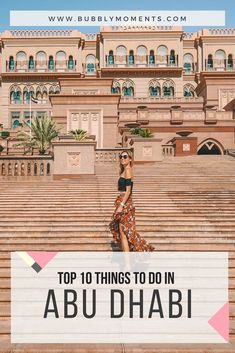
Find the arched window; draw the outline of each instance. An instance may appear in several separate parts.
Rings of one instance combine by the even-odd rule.
[[[56,87],[55,86],[51,86],[49,89],[49,94],[55,94],[55,89]]]
[[[12,127],[13,129],[17,128],[21,125],[19,120],[17,119],[18,120],[14,120],[12,123]]]
[[[123,87],[123,95],[126,96],[134,96],[134,91],[133,87]]]
[[[9,59],[9,64],[8,62],[9,65],[8,66],[10,71],[13,71],[15,67],[15,64],[13,56],[10,56]]]
[[[176,61],[175,54],[175,50],[172,49],[170,52],[169,63],[171,65],[175,65]]]
[[[183,90],[184,96],[185,97],[193,97],[194,95],[194,89],[192,85],[188,84],[189,85],[185,85]]]
[[[117,94],[120,93],[120,87],[116,86],[115,88],[114,85],[111,89],[111,93],[113,94]]]
[[[37,69],[43,68],[44,69],[48,68],[47,67],[47,56],[45,52],[43,51],[39,51],[38,53],[37,51],[36,58],[36,65]]]
[[[46,61],[47,59],[46,53],[43,51],[39,51],[38,53],[37,51],[36,58],[37,62],[40,62],[41,63]]]
[[[24,104],[29,104],[30,102],[30,97],[33,96],[34,96],[34,92],[33,87],[25,87],[24,90],[23,96],[23,100]]]
[[[89,74],[91,74],[95,72],[95,62],[96,60],[94,55],[93,54],[89,54],[88,56],[87,54],[86,61],[86,72]]]
[[[138,64],[142,64],[146,65],[147,61],[147,48],[145,46],[141,45],[137,47],[137,52],[136,50],[137,56],[137,62]]]
[[[60,89],[59,86],[55,86],[54,94],[55,92],[55,94],[59,94],[60,93]]]
[[[207,64],[207,69],[212,69],[213,67],[213,58],[212,54],[210,54],[208,55]]]
[[[26,91],[23,93],[23,100],[25,104],[29,104],[30,102],[30,92]]]
[[[116,55],[115,62],[118,64],[123,64],[125,65],[127,61],[127,48],[125,46],[121,45],[116,48]]]
[[[215,155],[219,155],[224,154],[224,149],[222,145],[217,141],[213,139],[208,139],[201,142],[202,143],[198,146],[198,150],[197,154],[200,155],[204,155],[208,154]]]
[[[123,96],[134,96],[134,85],[133,81],[128,79],[128,80],[125,81],[122,86],[122,92]]]
[[[57,70],[58,69],[65,69],[66,67],[66,53],[63,51],[58,51],[56,54],[55,58],[56,58],[55,62]]]
[[[109,51],[108,60],[108,65],[113,65],[114,63],[114,59],[113,50],[111,50]]]
[[[45,86],[43,87],[41,93],[42,91],[42,103],[46,103],[48,95],[47,89]]]
[[[155,63],[155,59],[154,50],[150,50],[149,60],[149,64],[152,65],[156,64]]]
[[[163,88],[163,96],[168,97],[168,96],[172,96],[173,98],[174,94],[174,87],[172,82],[170,81],[166,81],[165,83],[164,81]]]
[[[11,104],[20,104],[21,102],[21,91],[19,87],[13,87],[10,92],[10,100]]]
[[[160,66],[164,67],[167,66],[168,60],[167,62],[168,58],[168,48],[166,46],[162,45],[157,48],[157,65]]]
[[[48,67],[49,70],[54,70],[55,66],[55,64],[53,56],[49,56]]]
[[[16,65],[17,69],[22,69],[23,67],[23,69],[27,68],[27,57],[25,52],[21,51],[16,54]]]
[[[146,56],[147,54],[147,48],[145,46],[141,45],[137,47],[137,55],[142,56]]]
[[[111,93],[114,94],[120,94],[121,91],[120,84],[118,81],[114,81],[112,86],[111,89]]]
[[[227,69],[233,69],[233,55],[231,54],[228,55],[227,65]]]
[[[159,96],[160,98],[161,92],[160,85],[158,81],[154,79],[155,80],[151,80],[149,84],[149,95],[153,97]]]
[[[128,61],[129,65],[133,65],[134,63],[134,54],[133,50],[130,50],[129,52]]]
[[[43,100],[45,96],[45,100],[47,96],[47,90],[45,86],[38,86],[36,90],[36,99],[39,101],[36,103],[41,104],[45,102]]]
[[[56,61],[58,61],[62,62],[66,61],[66,53],[63,51],[58,51],[56,54]]]
[[[193,68],[193,61],[194,63],[193,55],[189,53],[185,54],[183,58],[184,66],[184,72],[187,73],[191,73]]]
[[[149,88],[149,92],[150,96],[158,96],[159,98],[160,94],[160,87],[156,87],[150,86]]]
[[[68,61],[68,68],[69,70],[73,70],[74,68],[74,60],[72,55],[70,55]]]
[[[28,66],[29,70],[33,70],[35,68],[35,64],[34,61],[33,56],[30,56],[29,59]]]
[[[125,46],[121,45],[117,47],[116,50],[116,55],[119,56],[126,56],[127,54],[127,50]]]
[[[51,86],[49,89],[49,94],[59,94],[60,93],[60,89],[59,86],[53,85],[55,86]]]
[[[168,53],[168,48],[164,45],[160,45],[157,49],[157,55],[162,56],[166,56]]]
[[[17,53],[16,56],[16,61],[18,62],[22,62],[20,63],[25,62],[26,62],[26,57],[27,59],[26,54],[26,53],[22,51],[21,51]]]
[[[215,52],[215,60],[214,65],[215,69],[224,69],[226,64],[226,55],[224,50],[223,50],[220,49]]]
[[[215,58],[219,60],[224,60],[226,55],[224,51],[224,50],[219,49],[219,51],[218,49],[215,53]]]

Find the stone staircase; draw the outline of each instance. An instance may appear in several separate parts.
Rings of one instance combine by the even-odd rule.
[[[235,159],[230,156],[194,156],[190,157],[166,157],[162,163],[134,165],[134,190],[133,197],[136,208],[137,231],[156,247],[157,251],[229,251],[230,340],[231,344],[219,345],[174,345],[174,349],[169,345],[135,345],[131,344],[97,345],[31,345],[10,345],[10,251],[21,250],[84,251],[119,251],[118,246],[114,243],[108,227],[113,208],[113,203],[117,193],[116,189],[118,168],[116,164],[106,163],[97,163],[95,176],[82,176],[76,179],[49,181],[29,181],[12,177],[0,183],[0,279],[0,352],[121,352],[160,352],[164,353],[189,352],[235,352]]]

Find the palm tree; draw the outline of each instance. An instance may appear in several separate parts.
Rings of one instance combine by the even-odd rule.
[[[89,135],[88,135],[87,131],[86,131],[82,129],[74,129],[76,130],[71,130],[70,132],[73,136],[75,140],[80,141],[84,140],[84,139],[88,138]]]
[[[23,146],[27,148],[32,151],[34,147],[38,148],[40,155],[44,155],[51,146],[53,140],[57,138],[59,134],[59,130],[55,122],[51,120],[48,116],[45,115],[41,117],[33,117],[31,124],[31,128],[29,123],[25,122],[26,125],[31,129],[31,133],[25,131],[18,133],[18,137],[22,142],[14,146]]]

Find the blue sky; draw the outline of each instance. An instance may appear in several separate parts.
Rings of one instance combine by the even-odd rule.
[[[5,0],[0,2],[0,31],[3,31],[7,29],[17,29],[17,27],[10,27],[9,22],[9,16],[10,10],[152,10],[226,10],[226,27],[235,27],[235,0],[224,1],[222,4],[214,0],[198,0],[194,1],[172,0],[163,1],[155,0],[106,0],[91,0],[87,1],[81,0],[50,0],[52,1],[44,0],[37,1],[29,0],[11,0],[7,1]],[[85,33],[93,33],[99,30],[97,27],[77,27],[78,30]],[[185,27],[184,31],[195,31],[201,28],[199,27]],[[73,27],[66,27],[71,29]],[[37,27],[33,27],[35,30]]]

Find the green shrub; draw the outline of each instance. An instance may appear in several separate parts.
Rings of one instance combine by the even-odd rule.
[[[0,134],[1,137],[4,138],[8,138],[10,136],[10,132],[8,131],[1,131]]]
[[[139,127],[135,128],[134,128],[130,130],[131,134],[133,135],[137,135],[142,137],[147,138],[153,137],[153,135],[150,130],[141,128]]]

